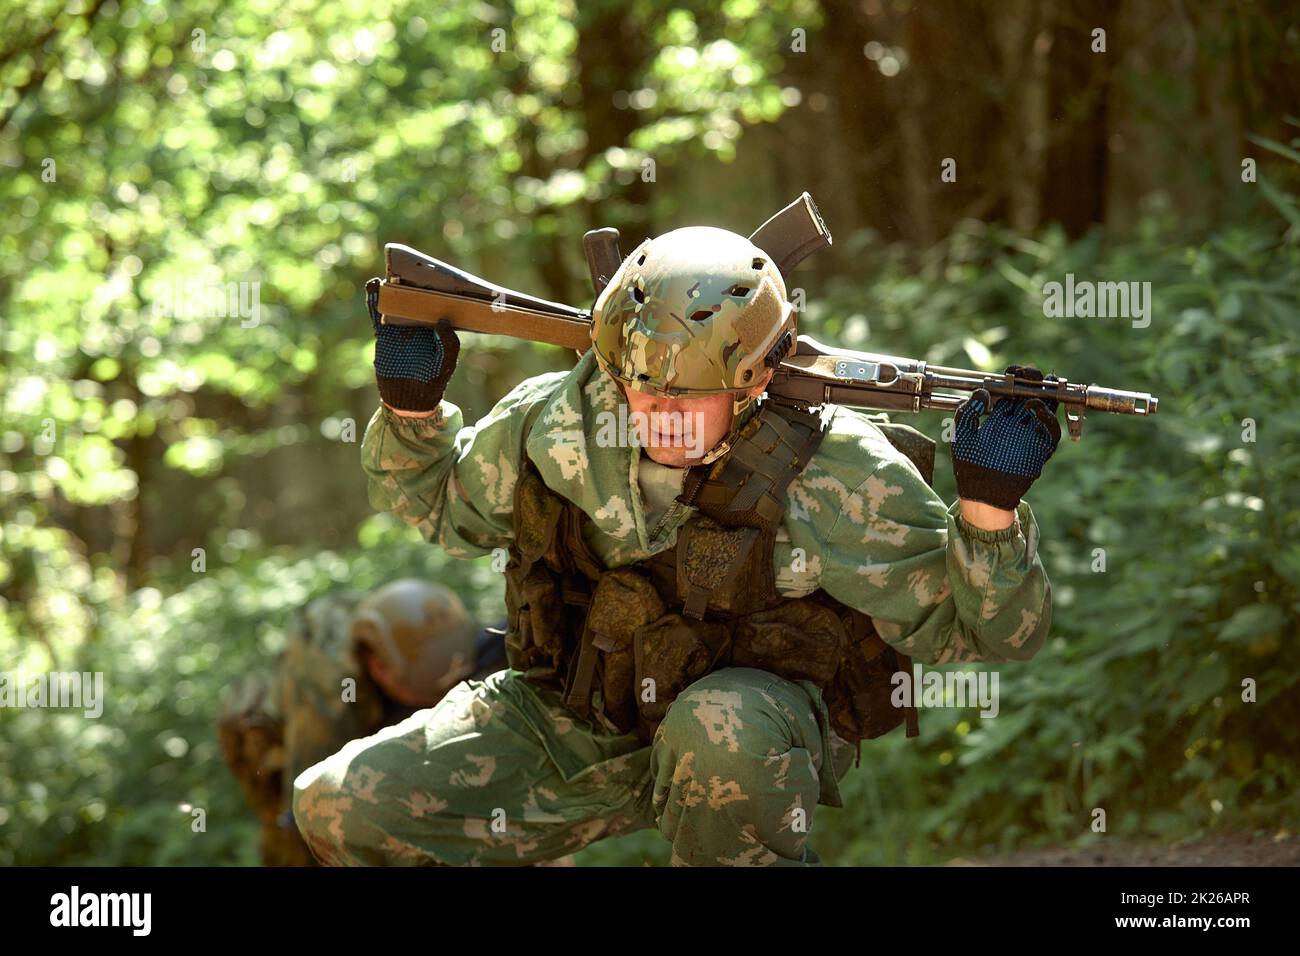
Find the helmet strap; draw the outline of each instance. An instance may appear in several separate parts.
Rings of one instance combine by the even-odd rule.
[[[751,412],[757,412],[758,399],[746,393],[742,393],[745,398],[733,402],[732,422],[729,431],[720,442],[707,452],[693,465],[710,465],[728,453],[737,439],[741,431],[751,418]]]

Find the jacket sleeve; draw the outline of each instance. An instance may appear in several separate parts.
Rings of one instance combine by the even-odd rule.
[[[821,586],[838,600],[869,614],[884,641],[924,663],[1021,660],[1031,658],[1044,643],[1051,621],[1051,589],[1037,549],[1039,531],[1029,505],[1022,500],[1012,527],[995,533],[978,529],[961,519],[959,501],[948,507],[907,460],[886,458],[848,497],[822,548]]]
[[[478,557],[510,544],[513,538],[512,512],[514,492],[529,427],[542,407],[547,375],[523,382],[473,426],[463,426],[461,409],[444,399],[433,417],[425,419],[404,418],[381,405],[369,422],[362,444],[362,466],[368,477],[369,501],[375,509],[390,513],[418,529],[424,538],[456,557]]]

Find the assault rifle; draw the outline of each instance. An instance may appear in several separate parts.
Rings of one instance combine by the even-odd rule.
[[[915,412],[925,409],[954,410],[971,392],[983,387],[993,396],[1050,397],[1064,406],[1070,438],[1080,439],[1085,411],[1148,416],[1156,414],[1159,400],[1150,394],[1066,381],[1042,382],[1013,375],[934,365],[910,358],[829,347],[803,334],[787,352],[774,351],[767,363],[777,369],[765,392],[774,400],[803,408],[832,403],[868,409]],[[572,348],[581,353],[590,347],[591,312],[498,286],[404,245],[386,244],[387,278],[378,282],[378,307],[385,323],[400,325],[433,324],[446,316],[458,330],[504,335]],[[831,235],[807,192],[771,218],[748,238],[771,256],[784,276],[812,252],[831,244]],[[587,232],[583,242],[595,290],[598,296],[621,264],[617,230],[609,228]]]

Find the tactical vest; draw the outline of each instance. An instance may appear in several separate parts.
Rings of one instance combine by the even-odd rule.
[[[509,630],[506,637],[508,664],[531,680],[563,692],[566,705],[587,718],[597,709],[620,732],[636,731],[647,744],[678,693],[712,670],[725,667],[753,667],[792,680],[809,680],[822,691],[835,732],[851,742],[877,737],[906,721],[908,737],[917,735],[915,710],[891,705],[891,674],[912,669],[909,658],[882,642],[869,617],[820,590],[800,598],[777,594],[773,561],[775,535],[784,514],[787,487],[809,462],[829,427],[829,417],[776,405],[769,401],[742,429],[731,451],[714,463],[689,469],[678,501],[699,509],[680,530],[675,546],[632,566],[607,571],[592,551],[583,532],[590,520],[578,506],[549,489],[526,454],[516,488],[513,514],[515,539],[505,573]],[[880,422],[886,436],[915,462],[928,484],[933,473],[933,443],[910,427]]]

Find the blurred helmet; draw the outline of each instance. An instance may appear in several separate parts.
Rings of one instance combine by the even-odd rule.
[[[439,699],[453,686],[475,671],[477,627],[460,599],[445,586],[418,579],[402,579],[386,585],[372,592],[357,605],[352,617],[351,634],[354,645],[366,649],[380,660],[405,698],[430,703]]]
[[[591,334],[597,364],[627,388],[675,397],[694,397],[722,393],[733,394],[733,432],[705,461],[713,460],[730,444],[738,418],[754,399],[747,394],[794,346],[796,313],[788,299],[784,280],[773,259],[743,236],[715,227],[686,227],[646,240],[628,255],[595,303]]]

